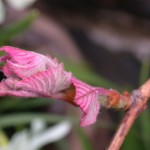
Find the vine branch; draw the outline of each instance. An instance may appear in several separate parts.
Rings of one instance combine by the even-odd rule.
[[[139,89],[133,91],[131,94],[130,98],[131,104],[120,125],[110,145],[107,150],[119,150],[124,140],[130,129],[132,125],[136,119],[140,114],[146,107],[147,101],[149,100],[150,96],[150,79],[142,85]]]

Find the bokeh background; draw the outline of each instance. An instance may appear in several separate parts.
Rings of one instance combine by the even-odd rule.
[[[71,71],[75,76],[91,85],[117,89],[120,93],[126,90],[130,92],[135,89],[150,77],[150,1],[148,0],[66,0],[0,0],[0,45],[10,45],[38,52],[44,54],[48,54],[59,59],[59,61],[64,63],[66,70]],[[101,108],[97,123],[83,129],[79,125],[79,121],[81,114],[80,110],[62,101],[49,99],[26,99],[11,97],[2,97],[0,100],[0,150],[103,150],[107,148],[124,113],[123,111],[117,110],[108,110]],[[121,148],[123,150],[150,150],[150,115],[149,105],[147,108],[140,116],[135,123]]]

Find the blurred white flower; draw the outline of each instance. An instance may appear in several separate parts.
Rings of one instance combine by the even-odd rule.
[[[44,121],[39,119],[37,120],[38,119],[34,120],[33,121],[31,124],[31,128],[32,129],[28,130],[27,129],[20,132],[14,134],[14,135],[11,139],[9,143],[3,147],[0,147],[0,150],[37,150],[41,148],[45,145],[50,143],[55,142],[63,138],[68,134],[71,129],[71,123],[68,121],[66,121],[59,123],[56,125],[47,129]]]
[[[7,3],[12,7],[17,10],[22,10],[33,4],[36,0],[7,0]]]
[[[6,0],[7,4],[11,6],[13,8],[17,10],[21,10],[25,9],[34,3],[36,0]],[[5,7],[3,1],[4,0],[0,0],[0,24],[3,23],[6,15],[5,11],[6,13]]]
[[[0,0],[0,24],[4,21],[5,17],[5,10],[4,5],[2,1],[3,0]]]

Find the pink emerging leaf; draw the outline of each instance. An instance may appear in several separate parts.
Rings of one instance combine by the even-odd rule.
[[[28,77],[38,72],[43,71],[44,71],[49,68],[53,67],[57,67],[59,64],[57,63],[49,57],[47,57],[43,55],[30,51],[21,50],[21,49],[13,47],[7,46],[5,46],[0,48],[0,51],[5,51],[6,53],[6,55],[2,57],[1,56],[1,61],[7,62],[6,63],[3,69],[3,72],[4,70],[6,76],[8,77],[13,75],[22,78]]]
[[[100,105],[98,101],[98,97],[99,93],[97,89],[97,88],[90,86],[87,84],[78,80],[79,79],[73,78],[72,77],[72,81],[73,83],[76,88],[76,93],[74,102],[81,108],[84,113],[81,119],[80,125],[83,126],[87,126],[94,123],[96,120],[98,113],[99,113]]]
[[[5,64],[1,69],[1,70],[4,74],[6,77],[6,79],[2,80],[0,84],[0,90],[1,88],[0,95],[2,96],[6,95],[10,95],[26,97],[50,97],[63,98],[63,94],[62,91],[69,87],[71,83],[71,73],[64,71],[63,66],[62,64],[58,64],[58,63],[54,58],[54,60],[50,57],[45,56],[37,53],[23,50],[13,47],[8,46],[0,47],[0,51],[5,51],[6,55],[0,58],[1,62],[5,62]]]
[[[100,109],[100,105],[98,100],[100,95],[108,96],[108,90],[102,89],[104,88],[99,88],[93,87],[73,77],[71,73],[65,71],[62,64],[59,64],[56,59],[53,59],[49,56],[45,56],[31,51],[27,51],[23,50],[13,47],[8,46],[0,47],[0,51],[6,52],[5,56],[0,57],[0,62],[6,63],[0,69],[1,73],[3,73],[4,77],[0,83],[0,96],[10,95],[24,97],[42,97],[57,98],[62,99],[72,104],[74,104],[81,108],[83,115],[79,125],[83,126],[87,126],[95,122]]]

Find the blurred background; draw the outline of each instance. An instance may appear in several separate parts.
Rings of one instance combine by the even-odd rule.
[[[29,50],[36,51],[43,54],[48,54],[59,59],[60,62],[64,62],[66,70],[71,71],[75,76],[91,85],[117,89],[120,93],[126,90],[131,91],[140,85],[150,77],[150,0],[97,0],[32,0],[0,0],[0,46],[6,45],[10,45]],[[110,142],[120,121],[124,114],[124,112],[116,110],[107,110],[102,107],[96,124],[83,128],[79,127],[79,122],[81,111],[66,103],[59,101],[47,99],[23,99],[12,97],[4,97],[0,99],[0,150],[91,150],[102,150],[106,149]],[[149,105],[135,123],[122,146],[121,150],[150,150],[150,128]]]

